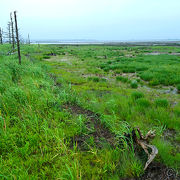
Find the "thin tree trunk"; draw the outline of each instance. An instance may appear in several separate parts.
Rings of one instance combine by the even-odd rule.
[[[2,29],[0,27],[0,44],[3,44],[2,38],[3,40],[2,35]]]
[[[15,27],[16,29],[16,36],[17,46],[18,52],[19,64],[21,64],[21,59],[20,46],[19,37],[18,30],[17,19],[16,15],[16,11],[14,11]]]
[[[30,37],[28,33],[28,43],[30,46]]]
[[[11,23],[9,21],[8,26],[8,32],[9,44],[11,44]]]
[[[10,13],[11,24],[11,28],[12,40],[12,48],[14,49],[15,48],[15,44],[14,33],[14,28],[12,16],[12,13]]]

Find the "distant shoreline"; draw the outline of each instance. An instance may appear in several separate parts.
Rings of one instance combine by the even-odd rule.
[[[75,42],[77,41],[71,42],[65,42],[61,41],[63,42],[49,41],[32,41],[31,44],[42,44],[47,45],[45,44],[50,45],[126,45],[124,46],[130,45],[135,46],[133,45],[146,46],[156,46],[160,45],[164,46],[168,45],[173,46],[180,46],[180,40],[176,41],[125,41],[113,42],[115,41],[110,42],[104,41],[106,42]]]
[[[94,42],[33,42],[30,44],[56,44],[69,45],[79,45],[77,44],[82,45],[96,44],[106,44],[101,42],[100,43]]]

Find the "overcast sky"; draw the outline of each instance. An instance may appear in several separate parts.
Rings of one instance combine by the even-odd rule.
[[[180,0],[0,0],[0,27],[5,28],[8,21],[9,21],[9,12],[16,10],[18,11],[18,18],[21,32],[25,38],[29,32],[31,39],[83,39],[106,40],[142,40],[165,39],[180,39]]]

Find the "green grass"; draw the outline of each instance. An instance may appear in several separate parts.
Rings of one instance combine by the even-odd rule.
[[[130,88],[137,89],[138,87],[138,85],[136,81],[132,81],[130,85],[132,87]]]
[[[111,62],[111,64],[104,62],[100,63],[100,68],[104,70],[105,71],[109,71],[111,70],[116,72],[120,70],[124,73],[134,73],[136,72],[139,77],[143,80],[148,82],[151,81],[150,84],[155,86],[159,84],[169,86],[167,85],[172,85],[174,86],[180,83],[180,58],[179,56],[171,55],[158,55],[158,56],[137,54],[136,57],[126,57],[118,58],[118,60],[114,61]]]
[[[118,81],[125,82],[123,83],[128,82],[128,78],[121,76],[117,76],[116,79]]]
[[[137,99],[145,97],[143,96],[145,95],[141,92],[135,91],[137,92],[133,92],[131,96],[132,96],[132,98],[136,100]]]
[[[168,100],[164,99],[156,99],[155,101],[155,105],[161,107],[167,108],[169,105],[169,104]]]
[[[177,85],[177,89],[180,93],[180,84]]]
[[[144,172],[144,157],[136,155],[131,139],[127,141],[125,134],[130,133],[134,127],[140,127],[145,135],[151,129],[156,130],[156,136],[154,140],[149,143],[158,146],[159,153],[155,160],[160,162],[171,168],[179,172],[179,163],[180,159],[178,150],[178,146],[180,134],[180,103],[178,94],[164,94],[157,91],[140,87],[144,84],[152,86],[156,86],[160,84],[178,86],[179,70],[179,57],[171,55],[162,55],[158,56],[144,55],[145,52],[162,51],[180,52],[179,47],[132,47],[110,46],[69,46],[47,45],[22,45],[22,66],[18,64],[17,54],[9,56],[6,55],[10,48],[7,44],[0,47],[0,119],[1,123],[0,130],[0,178],[5,179],[114,179],[140,177]],[[99,140],[99,146],[101,143],[102,148],[97,147],[94,136],[89,134],[96,131],[93,125],[86,116],[85,108],[97,114],[100,119],[101,124],[109,130],[115,138],[115,147],[111,147],[103,138]],[[77,136],[83,137],[89,135],[85,142],[86,150],[80,150],[77,144],[71,142]],[[163,131],[167,129],[172,129],[175,131],[174,140],[164,139]],[[79,115],[78,110],[72,112],[64,106],[76,106],[80,107],[84,110]],[[126,76],[114,76],[117,74],[125,73]],[[56,54],[56,56],[51,57],[51,54]]]

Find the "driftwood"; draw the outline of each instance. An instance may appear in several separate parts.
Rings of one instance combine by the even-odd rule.
[[[144,170],[146,170],[150,163],[151,163],[158,153],[158,149],[153,145],[149,145],[148,143],[150,142],[147,142],[151,139],[155,137],[155,131],[151,131],[151,130],[145,135],[147,136],[143,136],[143,135],[138,127],[134,129],[132,134],[133,136],[134,141],[140,146],[142,147],[145,152],[148,155],[148,159],[145,165]],[[136,134],[136,129],[140,137],[139,140]],[[151,149],[151,153],[149,153],[148,149]]]

